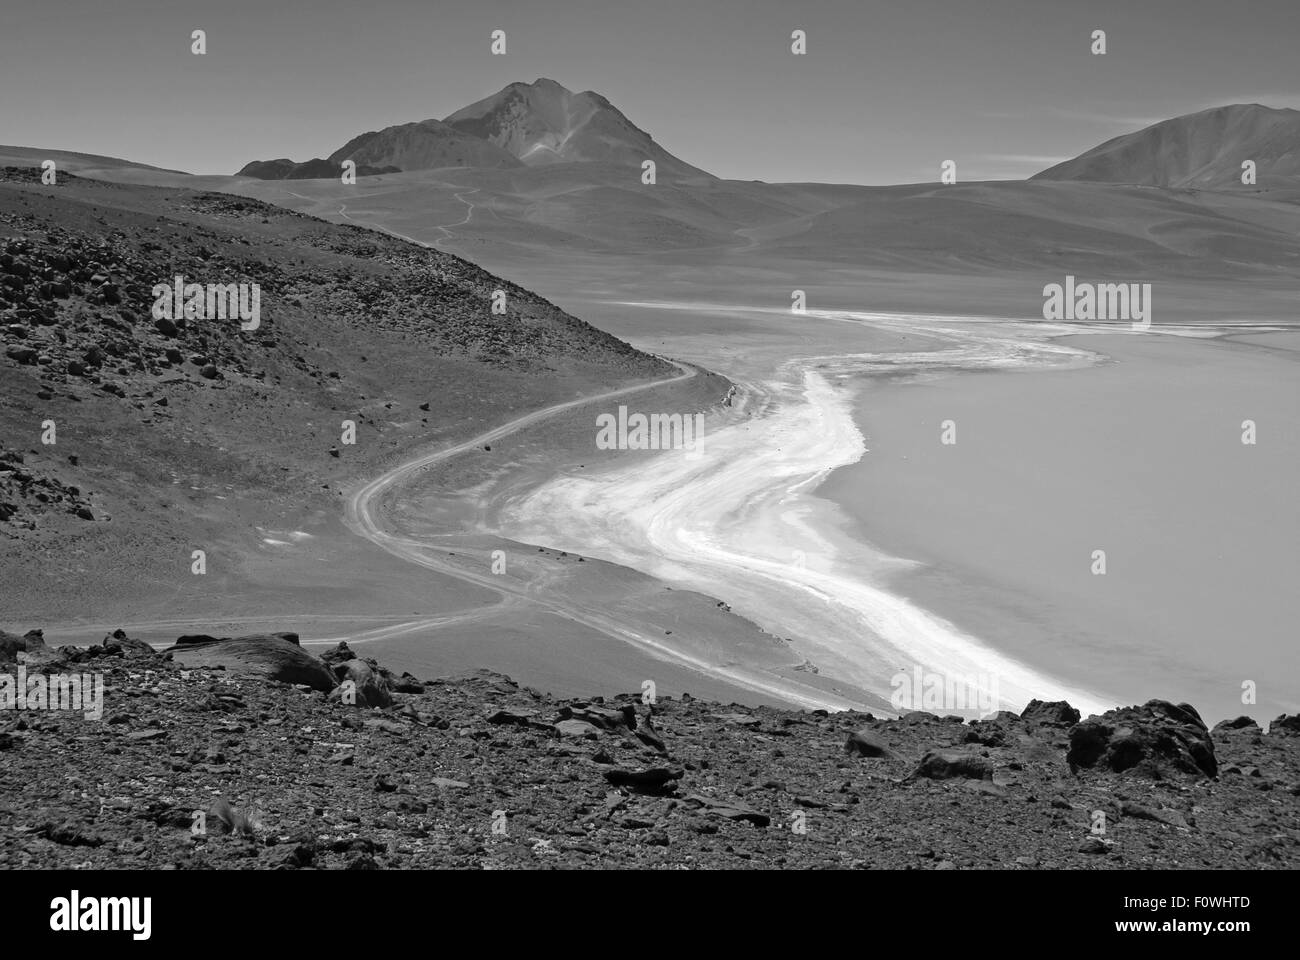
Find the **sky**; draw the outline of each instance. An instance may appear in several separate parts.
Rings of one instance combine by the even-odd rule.
[[[1075,4],[1042,0],[450,0],[5,0],[0,15],[0,143],[107,155],[194,173],[233,173],[252,159],[325,157],[359,132],[448,114],[515,81],[549,77],[571,89],[600,92],[672,154],[726,178],[880,184],[934,180],[943,161],[953,160],[960,179],[1020,179],[1115,136],[1166,118],[1236,101],[1300,108],[1300,0],[1096,0]],[[806,31],[807,55],[791,54],[791,32]],[[1091,54],[1092,31],[1106,30],[1107,54]],[[207,54],[190,53],[194,29],[206,30]],[[492,55],[490,34],[505,30],[507,54]]]

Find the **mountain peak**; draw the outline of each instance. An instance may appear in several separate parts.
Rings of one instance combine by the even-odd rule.
[[[633,124],[603,96],[590,91],[576,94],[554,80],[539,77],[533,84],[513,82],[498,92],[444,118],[449,127],[492,143],[529,166],[565,162],[599,161],[639,167],[645,159],[653,159],[662,172],[694,176],[708,176],[665,151],[648,134]]]
[[[453,166],[503,168],[571,162],[604,162],[629,167],[639,179],[643,162],[653,159],[661,176],[713,179],[709,175],[669,154],[603,96],[591,91],[576,94],[555,80],[541,76],[532,83],[515,81],[493,94],[446,117],[396,125],[358,135],[328,157],[329,165],[351,160],[378,172],[422,170]],[[265,178],[338,175],[336,170],[325,170],[326,160],[303,165],[282,160],[255,162],[245,167],[240,174]]]
[[[1155,123],[1137,132],[1116,137],[1076,157],[1034,175],[1033,180],[1073,180],[1178,187],[1223,188],[1240,184],[1244,161],[1254,161],[1258,183],[1283,181],[1292,186],[1300,176],[1300,111],[1251,103],[1219,106]]]

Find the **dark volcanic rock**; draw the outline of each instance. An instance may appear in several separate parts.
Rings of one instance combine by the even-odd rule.
[[[945,779],[958,778],[981,780],[991,780],[994,772],[994,766],[988,758],[976,754],[955,750],[927,751],[909,778]]]
[[[1066,759],[1072,769],[1098,768],[1116,772],[1129,771],[1161,780],[1174,775],[1216,777],[1217,763],[1213,741],[1209,732],[1194,709],[1185,704],[1176,705],[1160,700],[1152,700],[1143,705],[1117,709],[1075,725],[1069,732],[1070,748]]]
[[[1271,722],[1269,730],[1270,735],[1274,734],[1291,735],[1300,735],[1300,714],[1289,715],[1283,714],[1278,717]]]
[[[863,729],[849,734],[845,746],[845,751],[850,755],[894,759],[896,755],[883,740],[868,730]]]
[[[363,709],[374,708],[386,709],[392,705],[392,699],[387,683],[381,675],[363,660],[355,658],[336,664],[332,670],[340,685],[331,694],[331,700],[340,700],[346,703],[349,698],[349,689],[355,698],[354,705]]]
[[[153,657],[159,655],[152,646],[142,641],[129,638],[123,630],[118,629],[103,640],[101,647],[112,654],[133,658]]]
[[[345,641],[340,641],[337,645],[321,654],[321,659],[326,663],[332,667],[338,664],[351,660],[356,659],[356,655],[351,649]]]
[[[684,771],[678,768],[655,767],[637,771],[617,768],[602,771],[604,778],[613,785],[638,792],[656,793],[669,792],[673,787],[674,783],[684,775]]]
[[[204,636],[182,636],[169,651],[174,660],[187,667],[224,667],[228,670],[254,673],[286,683],[306,685],[316,690],[329,691],[335,687],[334,677],[322,662],[282,635],[267,634],[221,639]]]
[[[12,663],[17,661],[17,652],[26,650],[26,640],[22,637],[0,630],[0,663]]]
[[[1069,726],[1079,722],[1081,716],[1079,711],[1071,706],[1065,701],[1046,702],[1035,699],[1030,701],[1020,715],[1021,720],[1029,722]]]
[[[1259,729],[1258,723],[1248,716],[1240,716],[1232,719],[1226,719],[1215,725],[1211,732],[1216,733],[1220,731],[1231,730],[1237,730],[1249,728]]]

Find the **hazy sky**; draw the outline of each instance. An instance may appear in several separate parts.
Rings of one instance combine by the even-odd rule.
[[[447,114],[514,81],[549,77],[572,89],[601,92],[670,152],[721,177],[883,183],[933,180],[943,159],[954,159],[961,179],[1018,178],[1155,120],[1233,101],[1300,107],[1300,0],[1094,0],[1076,5],[1047,0],[492,0],[152,0],[5,0],[0,15],[0,142],[103,154],[199,173],[232,173],[251,159],[324,157],[360,131]],[[796,27],[808,32],[808,55],[792,56],[789,36]],[[207,56],[190,54],[191,30],[207,31]],[[509,52],[491,56],[488,35],[505,29]],[[1107,55],[1088,53],[1094,29],[1107,30]]]

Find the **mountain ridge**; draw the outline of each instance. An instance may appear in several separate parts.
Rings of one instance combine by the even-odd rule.
[[[1257,183],[1261,186],[1300,179],[1300,111],[1253,104],[1230,104],[1166,119],[1135,132],[1117,136],[1075,157],[1036,173],[1030,180],[1077,180],[1184,188],[1220,189],[1242,185],[1243,162],[1255,162]]]

